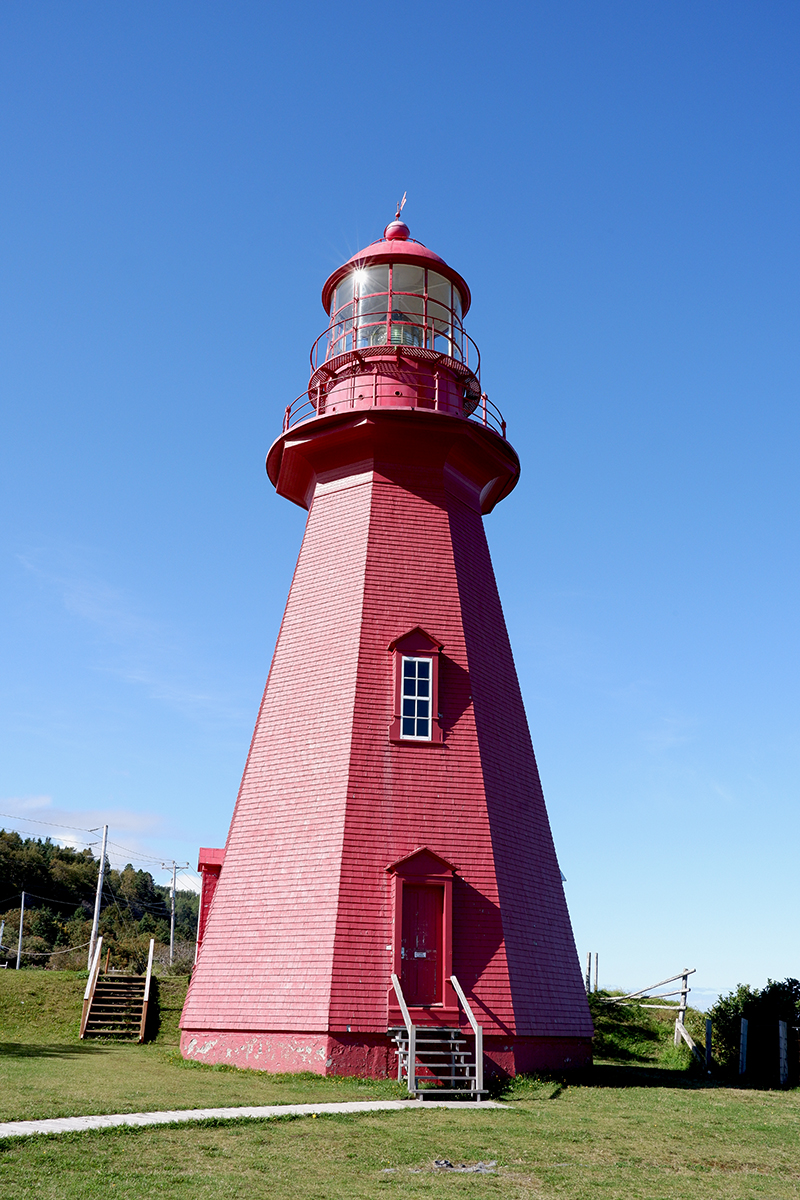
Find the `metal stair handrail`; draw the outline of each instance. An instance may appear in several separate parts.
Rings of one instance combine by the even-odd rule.
[[[95,952],[88,978],[84,996],[80,1030],[80,1039],[84,1038],[89,1013],[99,974],[103,937],[100,936],[96,944]]]
[[[450,981],[458,997],[473,1031],[475,1038],[475,1051],[476,1081],[475,1088],[479,1099],[483,1089],[483,1028],[478,1024],[465,994],[456,976],[451,974]]]
[[[391,973],[391,980],[401,1011],[408,1035],[408,1050],[406,1074],[407,1078],[407,1091],[413,1095],[416,1091],[416,1029],[411,1020],[410,1015],[397,974]],[[400,1054],[398,1061],[400,1072],[402,1069],[402,1057]]]

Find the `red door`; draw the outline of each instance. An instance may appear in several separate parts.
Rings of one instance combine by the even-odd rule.
[[[411,1005],[428,1005],[442,1002],[443,899],[445,890],[441,886],[404,884],[402,901],[401,984],[407,1003]]]

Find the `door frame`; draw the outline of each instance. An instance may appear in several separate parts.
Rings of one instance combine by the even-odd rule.
[[[392,972],[402,979],[402,935],[403,889],[405,884],[436,886],[443,888],[442,939],[441,964],[443,1001],[429,1005],[408,1007],[413,1024],[434,1024],[459,1026],[459,1009],[457,997],[450,981],[452,973],[452,887],[456,867],[426,847],[421,847],[387,867],[392,882]],[[393,988],[389,981],[388,994],[388,1025],[402,1024],[402,1016]]]

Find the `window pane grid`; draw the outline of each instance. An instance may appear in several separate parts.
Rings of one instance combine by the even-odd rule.
[[[401,735],[402,739],[431,740],[431,668],[432,664],[430,658],[416,658],[404,657],[402,661],[401,726]]]

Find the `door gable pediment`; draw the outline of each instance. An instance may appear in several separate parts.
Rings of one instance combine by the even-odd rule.
[[[387,871],[410,879],[417,878],[451,878],[458,871],[455,866],[427,847],[422,846],[386,867]]]

